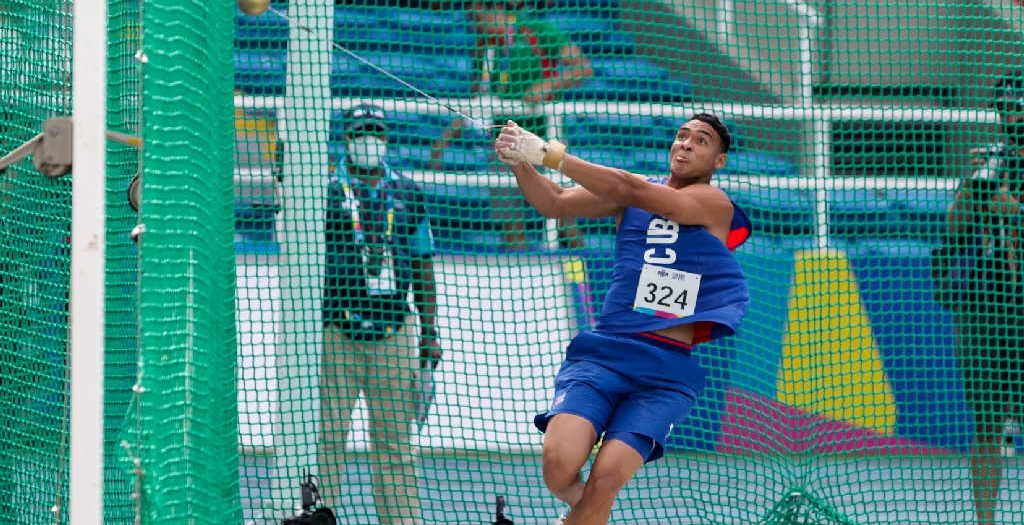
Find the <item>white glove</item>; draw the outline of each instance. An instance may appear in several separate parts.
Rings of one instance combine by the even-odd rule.
[[[525,162],[516,155],[511,151],[507,149],[498,149],[497,146],[498,143],[496,142],[495,152],[499,160],[504,163],[510,166],[515,166]]]
[[[564,156],[565,148],[562,144],[554,140],[546,142],[535,134],[520,127],[512,121],[508,122],[503,128],[495,142],[495,151],[499,159],[506,164],[513,165],[525,162],[535,165],[544,165],[554,169],[558,169]]]

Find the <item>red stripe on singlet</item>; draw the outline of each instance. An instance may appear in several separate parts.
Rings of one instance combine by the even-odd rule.
[[[692,350],[692,345],[687,343],[663,336],[650,332],[639,332],[638,335],[687,350]]]

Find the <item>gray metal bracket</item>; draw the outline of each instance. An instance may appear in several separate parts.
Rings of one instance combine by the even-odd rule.
[[[43,122],[43,131],[18,147],[0,159],[0,172],[31,154],[34,165],[39,172],[48,177],[58,177],[66,174],[71,171],[73,155],[72,141],[73,135],[73,125],[71,117],[53,117]],[[105,131],[107,139],[136,148],[141,148],[142,144],[141,138],[113,131]]]

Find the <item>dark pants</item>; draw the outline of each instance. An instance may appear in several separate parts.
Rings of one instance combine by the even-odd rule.
[[[994,285],[985,290],[970,292],[957,313],[958,337],[958,358],[964,375],[966,400],[974,412],[975,421],[979,425],[1001,425],[1005,419],[1019,412],[1024,387],[1024,300],[1019,285]]]

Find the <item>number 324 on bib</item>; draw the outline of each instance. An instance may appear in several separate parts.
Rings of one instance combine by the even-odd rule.
[[[680,318],[689,316],[694,314],[698,294],[700,286],[701,275],[670,268],[661,267],[645,263],[641,271],[636,292],[633,308],[637,312],[664,318]]]

